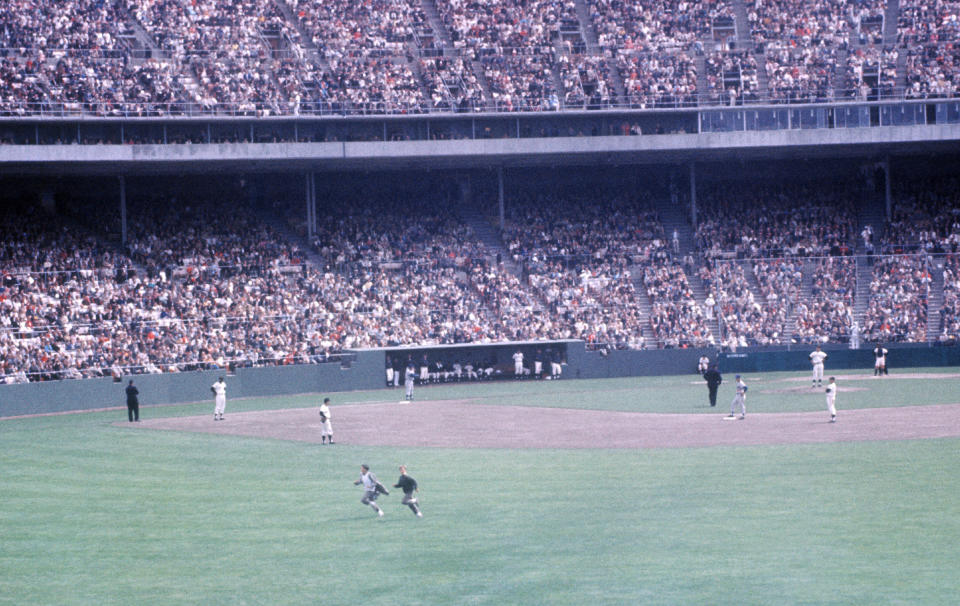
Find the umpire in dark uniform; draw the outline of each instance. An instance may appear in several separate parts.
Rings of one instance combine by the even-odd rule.
[[[130,380],[127,387],[125,388],[129,422],[139,422],[139,414],[138,389],[134,385],[134,381]]]
[[[722,382],[722,377],[717,369],[716,364],[710,364],[709,368],[703,375],[708,387],[710,406],[715,408],[716,404],[718,388]]]

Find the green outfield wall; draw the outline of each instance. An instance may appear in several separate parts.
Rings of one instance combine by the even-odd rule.
[[[215,370],[124,377],[119,381],[109,378],[52,381],[0,386],[0,417],[65,412],[124,406],[127,381],[132,378],[139,389],[141,405],[185,403],[210,399],[210,386],[220,376],[227,375],[228,399],[236,398],[378,389],[386,386],[386,366],[414,360],[418,368],[425,354],[429,361],[441,360],[448,369],[456,362],[495,368],[492,380],[513,378],[513,353],[523,351],[526,366],[530,368],[537,357],[555,356],[563,361],[563,380],[687,374],[694,374],[700,356],[705,354],[718,363],[721,373],[740,373],[809,370],[809,346],[719,353],[714,349],[680,349],[629,351],[588,351],[583,341],[553,341],[419,347],[402,347],[353,351],[340,360],[318,364],[235,369],[233,373]],[[960,348],[919,345],[887,345],[889,368],[960,366]],[[826,371],[873,370],[872,349],[827,348]]]

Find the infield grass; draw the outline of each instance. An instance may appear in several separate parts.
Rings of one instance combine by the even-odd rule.
[[[659,450],[485,450],[328,446],[240,437],[145,431],[113,425],[125,411],[0,420],[0,603],[5,604],[787,604],[956,604],[960,589],[960,439]],[[417,391],[418,398],[478,397],[485,403],[676,412],[705,411],[705,387],[685,377],[440,386]],[[840,391],[839,408],[960,402],[960,379],[879,379],[840,382],[866,391]],[[360,491],[351,484],[364,461],[389,485],[404,461],[421,484],[424,519],[415,519],[394,494],[381,500],[388,515],[381,520],[359,503]],[[823,409],[822,391],[797,392],[796,372],[749,375],[751,412]],[[229,401],[228,412],[315,405],[315,396]],[[209,414],[209,403],[144,409],[144,416]],[[396,392],[335,394],[335,403],[393,400]],[[730,384],[721,388],[721,407],[729,398]]]

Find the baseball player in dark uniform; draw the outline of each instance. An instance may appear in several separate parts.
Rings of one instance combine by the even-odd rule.
[[[139,414],[138,389],[134,385],[134,381],[130,380],[127,387],[125,388],[129,422],[139,422]]]
[[[717,397],[718,388],[722,383],[722,377],[717,369],[716,364],[711,364],[703,376],[706,381],[708,389],[710,406],[715,408]]]
[[[402,465],[398,468],[401,473],[400,477],[393,488],[399,488],[403,491],[404,495],[401,502],[409,507],[414,514],[418,517],[423,517],[421,510],[420,511],[418,500],[415,495],[418,490],[418,485],[416,480],[407,473],[406,466]]]
[[[888,375],[886,363],[886,357],[889,351],[881,345],[883,344],[878,342],[874,350],[875,362],[874,376]]]

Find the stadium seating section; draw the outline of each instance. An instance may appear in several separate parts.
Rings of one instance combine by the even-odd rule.
[[[169,372],[230,366],[322,362],[348,348],[555,339],[582,339],[594,350],[714,346],[726,348],[803,343],[844,343],[856,332],[863,341],[954,343],[960,335],[960,219],[955,206],[956,178],[904,180],[897,190],[897,205],[879,246],[891,255],[850,256],[857,244],[855,210],[839,202],[837,185],[829,182],[786,189],[781,203],[763,183],[737,186],[739,201],[764,200],[766,213],[755,213],[753,204],[728,203],[721,222],[718,208],[727,186],[706,188],[702,223],[692,250],[677,251],[666,236],[654,194],[639,194],[624,185],[595,189],[592,196],[560,186],[523,194],[508,208],[500,247],[490,248],[440,195],[412,200],[402,191],[362,196],[319,218],[313,241],[296,238],[296,228],[268,216],[297,217],[296,208],[279,205],[270,210],[247,207],[242,186],[220,188],[218,196],[186,201],[178,194],[141,192],[128,203],[128,242],[122,247],[107,236],[119,230],[119,211],[105,214],[101,204],[79,200],[52,214],[29,205],[7,207],[0,223],[0,349],[4,382],[105,375],[122,372]],[[739,239],[724,228],[729,222],[738,226]]]
[[[11,0],[0,6],[0,115],[48,115],[156,116],[181,113],[262,116],[333,112],[377,114],[488,110],[505,112],[614,107],[647,108],[759,102],[801,102],[855,99],[956,97],[960,83],[960,57],[957,42],[960,2],[916,0],[625,0],[415,0],[351,2],[342,0],[65,0]]]

